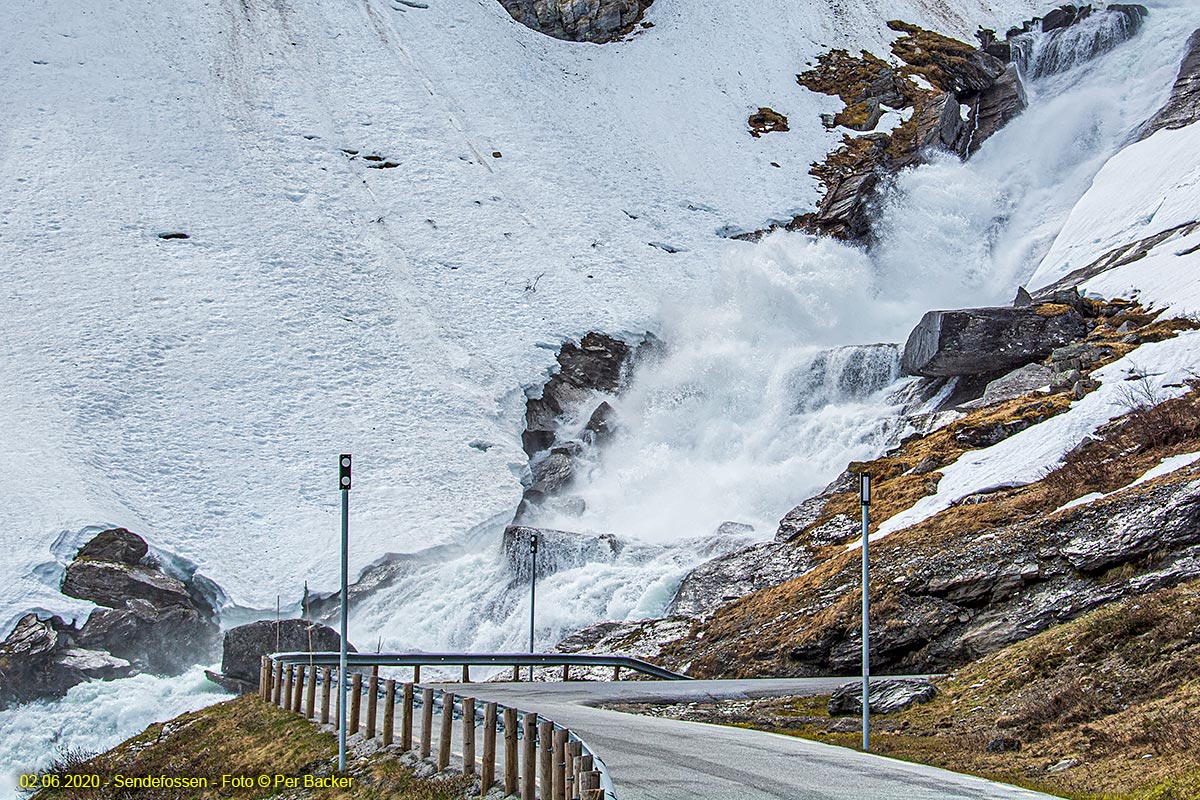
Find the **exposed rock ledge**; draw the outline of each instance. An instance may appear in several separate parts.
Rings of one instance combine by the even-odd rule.
[[[514,19],[532,29],[557,39],[603,43],[617,39],[633,30],[654,0],[499,0]]]

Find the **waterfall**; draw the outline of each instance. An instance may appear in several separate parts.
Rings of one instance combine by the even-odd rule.
[[[1028,32],[1019,34],[1009,39],[1014,60],[1025,79],[1032,79],[1064,72],[1107,52],[1136,35],[1141,28],[1144,20],[1143,9],[1138,6],[1124,6],[1119,9],[1093,13],[1072,25],[1047,32]]]
[[[620,429],[608,447],[589,454],[569,492],[575,498],[536,523],[587,537],[610,535],[620,541],[586,564],[576,565],[587,540],[566,539],[559,569],[538,582],[538,645],[549,648],[567,634],[599,620],[637,619],[664,614],[683,575],[708,558],[773,536],[780,517],[840,473],[849,461],[875,458],[908,432],[903,414],[921,411],[922,399],[898,373],[899,343],[925,310],[1007,302],[1045,254],[1063,220],[1101,166],[1163,101],[1176,75],[1179,47],[1115,47],[1107,30],[1122,27],[1121,14],[1096,14],[1056,36],[1029,36],[1040,48],[1025,69],[1066,69],[1029,80],[1031,108],[986,142],[969,162],[948,156],[900,175],[883,202],[880,244],[869,252],[830,240],[780,232],[754,244],[733,242],[702,288],[664,301],[659,328],[667,348],[658,361],[637,371],[626,391],[610,400],[619,417]],[[501,521],[478,548],[432,562],[358,601],[351,630],[384,636],[384,647],[400,649],[520,649],[527,645],[528,594],[503,556]],[[1183,42],[1200,21],[1190,2],[1156,9],[1146,20],[1145,42]],[[1071,70],[1061,52],[1089,52],[1095,46],[1105,53],[1085,69]]]

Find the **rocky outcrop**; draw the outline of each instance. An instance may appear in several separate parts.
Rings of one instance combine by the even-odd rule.
[[[931,700],[937,695],[937,690],[933,683],[927,680],[915,679],[875,679],[870,682],[869,693],[869,706],[872,714],[888,714],[897,712],[915,703],[923,703]],[[830,716],[862,714],[862,683],[857,681],[841,685],[831,694],[828,704],[828,712]]]
[[[763,542],[705,562],[688,573],[681,582],[668,609],[668,614],[673,616],[702,617],[709,615],[722,605],[766,586],[778,584],[804,572],[812,566],[813,560],[811,553],[806,547],[785,542]]]
[[[1138,140],[1144,139],[1163,129],[1178,129],[1200,120],[1200,30],[1196,30],[1191,36],[1175,83],[1170,96],[1166,103],[1141,129],[1138,134]]]
[[[518,526],[509,526],[503,533],[502,548],[506,564],[514,582],[529,582],[531,567],[530,545],[533,538],[537,538],[536,574],[539,579],[558,572],[582,566],[588,563],[611,563],[620,555],[626,545],[612,534],[592,535],[566,531]]]
[[[789,127],[787,117],[771,108],[767,107],[760,107],[757,112],[751,114],[748,119],[748,124],[751,136],[758,138],[767,133],[788,131]]]
[[[528,397],[526,404],[526,427],[522,437],[523,446],[530,459],[528,471],[524,479],[525,492],[513,520],[514,524],[535,523],[538,509],[549,499],[568,490],[578,471],[580,458],[589,448],[605,444],[619,427],[617,412],[610,399],[623,388],[626,374],[634,365],[656,350],[659,342],[648,333],[637,345],[600,333],[590,332],[579,341],[563,343],[557,356],[558,367],[541,388],[540,394]]]
[[[928,312],[910,335],[905,346],[902,365],[905,374],[932,377],[997,374],[1044,359],[1056,348],[1072,343],[1086,335],[1088,329],[1083,316],[1075,309],[1055,304],[1041,306],[1008,308],[1000,307]]]
[[[995,30],[981,28],[975,35],[984,51],[1006,62],[1011,62],[1019,67],[1023,74],[1033,78],[1064,71],[1110,50],[1138,33],[1148,12],[1145,6],[1137,4],[1112,4],[1101,10],[1096,10],[1090,5],[1065,4],[1008,30],[1004,40],[999,40]]]
[[[94,679],[109,679],[129,675],[134,671],[130,663],[104,652],[77,646],[75,638],[79,631],[57,616],[43,619],[31,612],[22,617],[0,647],[0,708],[45,697],[62,697],[73,685]]]
[[[532,29],[558,39],[602,43],[616,39],[632,31],[654,0],[499,0],[514,19]]]
[[[226,632],[223,639],[221,673],[205,672],[210,679],[232,692],[249,693],[257,690],[260,660],[263,656],[278,652],[337,652],[340,648],[340,635],[333,629],[321,624],[310,623],[302,619],[287,619],[276,621],[260,621],[233,628]],[[348,644],[349,652],[357,652],[352,644]]]
[[[931,149],[950,152],[965,158],[1027,106],[1019,72],[984,50],[897,20],[888,25],[903,34],[891,48],[904,65],[898,68],[869,53],[853,56],[841,49],[824,54],[815,67],[797,76],[798,82],[810,90],[838,96],[846,106],[825,123],[868,133],[864,136],[843,136],[843,145],[810,170],[826,190],[815,212],[796,217],[786,227],[858,242],[870,242],[873,207],[882,179],[904,168],[920,163]],[[891,131],[874,131],[886,109],[911,111],[911,117]],[[755,238],[760,232],[742,238]]]
[[[1142,595],[1200,577],[1200,467],[1188,467],[1171,478],[1127,488],[1099,501],[1050,514],[1040,513],[1020,522],[985,527],[986,535],[975,532],[883,539],[873,565],[872,669],[893,674],[944,672],[1114,601]],[[695,676],[841,674],[859,668],[861,645],[856,613],[857,563],[849,557],[834,567],[832,561],[797,580],[805,586],[787,584],[762,591],[724,608],[686,639],[664,647],[667,664],[691,663]],[[767,604],[788,597],[785,614]],[[743,633],[748,612],[758,621]]]
[[[212,656],[219,633],[216,609],[209,599],[211,583],[197,575],[171,576],[148,555],[148,544],[138,535],[122,528],[103,531],[80,548],[72,562],[66,567],[61,588],[63,594],[96,603],[102,607],[92,612],[81,628],[53,616],[45,621],[32,614],[24,616],[0,651],[2,679],[0,702],[21,702],[43,696],[62,696],[72,685],[95,678],[120,677],[139,673],[176,674]]]

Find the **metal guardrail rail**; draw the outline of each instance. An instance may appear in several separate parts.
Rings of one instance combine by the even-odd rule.
[[[512,653],[465,654],[459,653],[348,653],[347,665],[351,667],[394,666],[556,666],[572,666],[626,668],[662,680],[692,680],[686,676],[633,657],[585,654],[544,653],[540,654]],[[335,652],[290,652],[272,654],[271,658],[286,664],[302,663],[329,666],[338,664],[339,654]]]
[[[464,698],[446,690],[425,686],[420,696],[411,690],[419,681],[419,669],[423,666],[463,666],[465,678],[468,666],[505,666],[509,667],[564,666],[574,666],[628,669],[662,680],[691,680],[685,676],[633,657],[584,654],[545,653],[541,654],[514,653],[464,654],[460,653],[352,653],[347,655],[348,674],[343,678],[356,689],[354,709],[366,688],[370,710],[369,735],[374,735],[375,711],[378,701],[395,702],[396,681],[381,682],[378,677],[378,667],[413,667],[418,673],[404,695],[407,708],[424,707],[427,692],[431,712],[423,715],[424,720],[432,719],[432,709],[441,709],[443,726],[469,712],[474,719],[472,729],[488,723],[484,711],[475,705],[474,698]],[[335,683],[340,654],[333,652],[300,652],[275,653],[264,658],[260,684],[260,696],[272,703],[315,719],[315,686],[322,685],[322,717],[329,718],[329,690],[326,678]],[[577,755],[586,757],[597,780],[595,796],[610,800],[618,798],[610,773],[599,754],[574,732],[544,717],[550,733],[565,732],[565,741],[575,745]],[[307,690],[307,712],[304,707],[302,684],[306,666],[310,669]],[[506,708],[524,718],[535,713],[490,703],[503,713]],[[372,676],[368,686],[362,687],[362,668],[372,668]],[[519,726],[513,740],[527,740],[527,728]],[[539,731],[528,734],[541,746],[546,732]],[[385,711],[386,738],[391,736],[391,714]],[[357,730],[357,714],[355,709],[350,732]],[[522,788],[521,797],[530,798],[532,789]],[[464,700],[469,700],[473,711],[468,712]],[[538,786],[542,785],[542,773],[539,769]],[[319,680],[316,672],[318,666],[323,668]],[[575,775],[573,781],[580,781],[583,775]],[[576,792],[584,786],[578,782]],[[447,715],[447,696],[450,704]]]

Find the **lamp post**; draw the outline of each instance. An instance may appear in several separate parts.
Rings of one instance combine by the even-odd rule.
[[[869,542],[868,531],[869,525],[870,475],[864,472],[860,476],[860,499],[862,519],[862,690],[862,749],[869,752],[870,720],[869,697],[870,675],[869,644],[869,591],[868,587],[869,565],[868,552]]]
[[[535,610],[536,588],[536,557],[538,549],[538,535],[535,529],[530,531],[530,617],[529,640],[529,651],[531,655],[535,652]],[[535,667],[531,664],[529,668],[529,681],[533,681]]]
[[[348,542],[349,492],[351,488],[351,466],[352,458],[350,454],[342,454],[339,458],[339,488],[341,492],[341,583],[340,606],[340,644],[338,680],[339,684],[338,723],[338,770],[343,773],[346,768],[346,734],[347,718],[346,685],[348,626]]]

